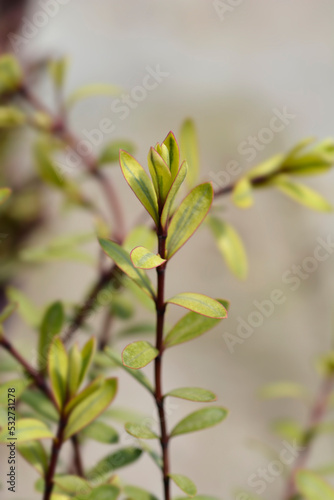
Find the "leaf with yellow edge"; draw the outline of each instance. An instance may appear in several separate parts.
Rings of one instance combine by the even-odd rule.
[[[172,183],[171,173],[167,164],[154,148],[151,147],[148,156],[148,164],[153,183],[157,197],[161,206],[164,202],[166,198]]]
[[[173,132],[169,132],[169,133],[163,143],[167,148],[169,153],[169,166],[171,173],[172,179],[174,180],[179,170],[180,157],[180,153],[178,144],[174,135]]]
[[[247,179],[252,180],[258,177],[268,177],[274,174],[280,170],[282,166],[284,159],[284,154],[279,154],[266,160],[260,164],[252,168],[247,174]]]
[[[183,475],[177,474],[169,474],[169,476],[178,487],[185,493],[189,496],[192,497],[197,494],[197,489],[195,484],[187,477]]]
[[[10,196],[12,192],[13,191],[9,188],[0,188],[0,205],[6,202],[7,200]]]
[[[133,249],[130,255],[132,263],[136,268],[143,269],[152,269],[158,267],[163,264],[167,260],[160,257],[160,256],[153,253],[148,250],[144,247],[139,246]]]
[[[18,419],[16,423],[15,436],[9,436],[7,426],[1,430],[0,435],[0,443],[8,442],[8,438],[12,438],[15,437],[17,443],[29,441],[32,441],[49,438],[54,438],[54,434],[50,430],[44,423],[36,419],[26,418],[21,418],[23,419]]]
[[[299,470],[296,475],[296,485],[298,490],[303,496],[307,500],[334,500],[334,489],[320,477],[316,474],[310,471],[304,470]]]
[[[56,337],[52,342],[49,350],[48,359],[48,371],[51,383],[51,387],[56,401],[59,408],[62,408],[65,402],[66,397],[67,385],[68,363],[68,356],[65,348],[63,343],[60,338]]]
[[[181,293],[176,295],[167,301],[169,303],[175,304],[190,310],[198,314],[211,318],[223,319],[227,317],[227,312],[225,308],[221,303],[214,299],[205,295],[191,292],[187,292],[185,293]]]
[[[217,242],[217,245],[229,268],[239,279],[244,279],[247,277],[248,269],[248,262],[247,257],[243,243],[238,233],[232,226],[218,218],[211,216],[208,219],[208,224]]]
[[[317,211],[326,212],[331,212],[333,208],[328,201],[315,191],[307,186],[293,182],[288,176],[284,175],[280,175],[271,181],[271,185],[277,188],[285,194],[299,203],[309,208]]]
[[[193,412],[178,423],[171,432],[171,436],[174,436],[197,431],[211,427],[218,424],[222,421],[227,417],[228,412],[225,408],[217,407],[212,407],[208,408],[204,408],[200,410]]]
[[[148,427],[146,425],[142,425],[137,423],[126,423],[125,425],[125,429],[127,433],[139,439],[157,439],[159,436]]]
[[[199,175],[199,154],[198,141],[196,129],[194,122],[190,119],[186,119],[182,125],[180,133],[180,144],[181,154],[182,160],[186,160],[188,164],[189,168],[189,172],[187,178],[188,184],[192,187],[197,182]]]
[[[188,169],[187,163],[185,160],[181,165],[173,182],[169,191],[162,211],[161,218],[161,224],[163,228],[166,228],[167,223],[171,213],[176,196],[183,182],[186,177]]]
[[[148,364],[154,359],[156,358],[159,353],[159,351],[148,342],[144,341],[138,341],[127,345],[123,351],[122,356],[123,364],[127,367],[134,369],[138,369],[142,368]]]
[[[157,196],[152,183],[149,177],[143,168],[135,158],[124,150],[120,150],[120,165],[124,176],[128,184],[144,207],[158,226],[159,221],[158,208]]]
[[[252,190],[252,185],[249,179],[245,178],[241,178],[236,184],[233,190],[232,199],[235,205],[240,208],[248,208],[253,205],[254,202]]]
[[[186,242],[194,233],[205,219],[210,209],[214,195],[211,183],[204,183],[194,188],[182,202],[178,208],[171,221],[166,242],[167,258],[170,259]]]

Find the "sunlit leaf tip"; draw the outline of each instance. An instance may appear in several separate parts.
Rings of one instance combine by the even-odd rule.
[[[130,255],[132,263],[136,268],[143,269],[152,269],[158,267],[167,261],[163,259],[158,255],[153,253],[144,247],[138,246],[132,250]]]

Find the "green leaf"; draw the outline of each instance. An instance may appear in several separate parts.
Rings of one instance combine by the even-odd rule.
[[[115,485],[105,484],[93,489],[89,495],[87,498],[87,496],[83,497],[78,497],[78,500],[115,500],[119,497],[120,493],[120,489],[116,486]]]
[[[48,68],[56,88],[60,89],[63,87],[67,71],[69,65],[69,61],[67,57],[62,57],[60,58],[51,60],[48,64]]]
[[[242,208],[248,208],[254,204],[252,184],[249,179],[245,178],[241,178],[236,184],[233,190],[232,197],[234,203],[237,207]]]
[[[300,423],[294,420],[290,419],[280,419],[275,421],[272,425],[272,429],[278,436],[291,442],[293,442],[293,440],[297,440],[297,442],[301,442],[304,435],[304,431]]]
[[[106,379],[102,386],[95,391],[76,405],[70,413],[64,434],[64,439],[66,440],[88,425],[100,415],[110,404],[116,395],[117,387],[117,378]]]
[[[307,186],[296,183],[292,181],[285,175],[278,175],[270,184],[277,188],[285,194],[299,203],[309,208],[317,211],[328,212],[332,211],[333,207],[320,194],[316,192],[312,189]]]
[[[50,420],[54,422],[58,422],[59,418],[59,414],[54,406],[48,398],[41,392],[37,390],[30,389],[26,389],[23,393],[21,397],[21,402],[27,405],[36,411],[36,412],[40,418],[44,417],[45,419]]]
[[[263,387],[260,392],[260,396],[265,399],[288,398],[304,398],[307,396],[307,392],[305,388],[301,385],[296,383],[285,381],[277,382],[268,384]]]
[[[19,443],[17,446],[18,451],[27,462],[35,468],[40,475],[44,477],[47,471],[48,467],[48,460],[46,452],[44,448],[40,442],[36,440],[37,441],[28,441],[24,443]]]
[[[168,392],[165,396],[175,397],[191,401],[200,402],[211,402],[216,401],[217,397],[213,392],[203,389],[195,387],[189,387],[185,388],[181,388],[172,390]]]
[[[89,483],[82,478],[78,476],[72,475],[56,475],[52,481],[62,490],[68,493],[73,494],[77,494],[77,492],[88,492],[92,489]]]
[[[4,323],[15,311],[17,308],[17,304],[15,303],[10,303],[5,307],[4,307],[0,313],[0,324]]]
[[[164,263],[167,259],[163,259],[158,255],[153,253],[140,245],[132,250],[130,255],[132,263],[133,263],[134,267],[141,269],[152,269],[158,267]]]
[[[42,320],[40,329],[39,342],[39,346],[38,350],[39,356],[38,363],[39,361],[39,368],[43,370],[45,368],[47,355],[50,348],[51,343],[54,337],[58,335],[61,331],[63,327],[65,319],[65,315],[63,306],[61,302],[57,301],[50,305],[47,309]]]
[[[187,163],[185,160],[181,165],[177,173],[169,191],[162,211],[161,218],[161,224],[163,228],[166,228],[173,206],[176,196],[180,188],[186,177],[188,169]]]
[[[15,436],[9,436],[7,428],[3,428],[0,433],[0,442],[3,443],[8,442],[8,438],[16,437],[18,443],[29,441],[33,441],[48,438],[54,438],[53,434],[47,426],[42,422],[36,419],[23,418],[17,420],[16,423]]]
[[[154,148],[150,148],[148,156],[148,164],[154,187],[157,196],[158,202],[161,207],[166,200],[167,195],[172,183],[171,173],[167,164]]]
[[[115,363],[120,367],[121,367],[147,389],[151,392],[153,392],[153,388],[149,380],[142,372],[134,370],[125,366],[124,366],[122,361],[121,356],[110,348],[111,347],[106,347],[105,350],[105,354]]]
[[[122,296],[118,290],[116,293],[112,294],[112,297],[110,307],[110,311],[112,315],[123,320],[129,319],[133,317],[134,313],[134,307],[133,302],[123,295]]]
[[[112,444],[117,443],[119,440],[118,432],[114,428],[107,424],[103,422],[99,421],[94,421],[86,427],[81,433],[85,438],[89,438],[101,443]]]
[[[200,185],[193,189],[180,205],[173,217],[170,224],[166,244],[168,260],[179,250],[194,233],[198,228],[205,218],[211,206],[213,199],[213,189],[211,183],[206,183]]]
[[[105,381],[102,375],[97,377],[87,386],[79,393],[73,397],[68,402],[65,409],[65,414],[69,415],[68,414],[73,411],[74,408],[80,404],[90,396],[100,389],[103,385]]]
[[[9,188],[0,188],[0,205],[1,205],[7,201],[7,200],[10,196],[12,192],[13,191]]]
[[[124,492],[126,496],[127,500],[158,500],[154,495],[140,488],[133,486],[125,486],[124,488]]]
[[[122,150],[120,152],[120,163],[123,174],[127,182],[139,200],[151,216],[157,225],[159,222],[157,197],[151,181],[143,168],[133,156]]]
[[[77,344],[73,344],[69,352],[68,376],[68,380],[67,384],[68,386],[68,397],[72,397],[77,391],[79,387],[80,383],[80,376],[82,368],[82,360],[81,353]]]
[[[147,248],[151,251],[154,249],[156,242],[156,233],[150,227],[139,225],[130,230],[125,239],[123,244],[123,248],[129,252],[137,246],[143,246]]]
[[[97,83],[92,84],[88,84],[80,87],[73,92],[68,98],[66,102],[67,108],[71,107],[79,101],[87,98],[101,96],[112,96],[120,94],[121,88],[115,85],[109,84]]]
[[[15,397],[17,400],[20,399],[22,394],[26,388],[30,383],[29,379],[23,378],[17,378],[19,379],[9,380],[1,383],[0,388],[0,405],[8,407],[8,399],[9,389],[14,389],[13,394],[15,394]]]
[[[218,424],[225,419],[228,413],[225,408],[217,407],[212,407],[210,408],[205,408],[192,413],[179,422],[174,428],[171,433],[171,436],[175,436],[200,430],[211,427]]]
[[[247,257],[243,243],[239,235],[233,227],[225,222],[215,217],[210,216],[208,219],[208,223],[217,242],[217,245],[229,268],[239,279],[246,279],[248,272],[248,264]]]
[[[21,68],[19,63],[17,59],[12,54],[6,53],[8,54],[3,54],[0,58],[0,95],[7,93],[13,92],[18,89],[21,83],[23,76]]]
[[[111,142],[104,147],[98,161],[99,165],[102,166],[107,164],[114,163],[119,161],[119,154],[120,150],[126,150],[130,155],[134,153],[136,148],[132,142],[125,140],[117,140]]]
[[[167,148],[168,150],[169,167],[171,172],[172,180],[174,180],[177,174],[179,169],[180,159],[180,153],[178,144],[173,133],[174,132],[169,132],[169,133],[163,143]]]
[[[155,293],[152,285],[147,275],[141,270],[135,268],[132,262],[129,254],[126,250],[116,243],[110,240],[100,239],[99,241],[102,248],[107,255],[114,260],[117,266],[126,274],[142,289],[151,297],[155,297]]]
[[[125,425],[125,429],[127,433],[139,439],[157,439],[159,436],[148,427],[145,425],[143,425],[135,423],[126,423]]]
[[[166,337],[164,343],[165,347],[171,347],[191,340],[198,337],[218,324],[220,320],[206,317],[194,312],[190,312],[180,319],[169,332]],[[216,299],[228,310],[230,304],[226,301],[221,299]]]
[[[41,321],[41,313],[36,307],[28,298],[24,293],[11,286],[6,289],[6,294],[9,300],[18,304],[18,312],[21,316],[24,321],[30,326],[34,328],[38,327]]]
[[[132,447],[126,447],[119,450],[107,456],[98,462],[96,466],[88,472],[87,476],[88,480],[93,481],[97,479],[101,482],[109,477],[116,470],[131,464],[137,460],[142,454],[142,450],[138,448]]]
[[[155,348],[148,342],[144,341],[137,341],[126,346],[122,353],[123,364],[128,367],[132,369],[138,369],[142,368],[148,364],[158,356],[159,351]]]
[[[178,487],[189,496],[192,497],[197,494],[197,489],[195,484],[187,477],[183,475],[177,474],[169,474],[169,476]]]
[[[17,127],[23,125],[26,121],[26,116],[23,112],[16,108],[12,106],[0,106],[0,128],[12,128]]]
[[[250,181],[259,177],[269,177],[276,173],[281,169],[284,159],[284,154],[279,154],[266,160],[260,164],[253,168],[247,173],[247,177]]]
[[[48,371],[50,379],[52,390],[58,406],[58,408],[62,408],[65,402],[66,396],[67,383],[68,365],[68,358],[66,350],[63,343],[60,338],[55,338],[51,344],[48,357]]]
[[[189,171],[187,179],[191,187],[197,182],[199,175],[199,154],[198,141],[196,129],[193,120],[187,118],[182,125],[180,133],[180,143],[181,153],[182,159],[187,161],[189,167]]]
[[[81,353],[81,369],[78,384],[78,388],[81,385],[90,367],[94,357],[94,355],[96,351],[96,341],[95,337],[92,337],[84,346]]]
[[[296,475],[296,485],[300,493],[304,496],[306,500],[334,500],[334,489],[330,485],[326,483],[317,475],[310,471],[304,470],[299,470]]]
[[[57,168],[57,166],[52,157],[53,152],[56,148],[56,146],[53,139],[51,139],[47,136],[42,136],[36,143],[34,147],[34,154],[36,166],[38,172],[42,180],[48,184],[57,188],[63,188],[66,184],[64,179]]]
[[[207,317],[212,318],[222,319],[227,318],[227,312],[224,306],[220,302],[205,295],[189,292],[181,293],[176,295],[166,301],[169,303],[175,304]]]

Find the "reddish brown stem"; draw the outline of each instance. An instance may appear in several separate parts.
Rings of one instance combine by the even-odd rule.
[[[167,432],[166,417],[164,406],[164,400],[162,388],[162,357],[164,348],[163,344],[164,322],[166,306],[164,298],[166,262],[157,268],[157,278],[158,284],[157,288],[156,309],[157,324],[156,327],[156,347],[159,353],[155,360],[155,400],[158,412],[160,425],[160,440],[162,452],[163,468],[162,466],[164,494],[164,500],[170,500],[169,456],[168,448],[169,442],[169,437]],[[158,234],[158,240],[159,254],[164,259],[166,255],[166,235],[160,227]]]
[[[57,435],[53,442],[50,461],[49,465],[45,479],[45,486],[44,491],[43,500],[50,500],[52,492],[54,485],[53,481],[56,470],[57,465],[60,451],[64,440],[64,433],[67,422],[66,417],[62,413],[59,423],[58,428]]]
[[[306,466],[309,457],[311,452],[313,443],[317,428],[324,418],[328,408],[329,402],[334,386],[334,376],[332,375],[324,379],[317,398],[311,411],[307,428],[304,433],[304,447],[297,459],[290,473],[284,497],[285,500],[293,500],[297,494],[295,478],[298,471]]]

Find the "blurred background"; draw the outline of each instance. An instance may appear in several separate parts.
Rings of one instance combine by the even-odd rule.
[[[333,134],[334,101],[333,28],[334,3],[329,0],[264,1],[217,2],[196,0],[170,1],[103,0],[55,1],[56,7],[46,24],[17,48],[16,54],[23,63],[67,54],[71,60],[65,89],[68,94],[83,83],[106,82],[121,86],[130,95],[152,69],[160,75],[157,86],[123,116],[120,110],[111,109],[112,98],[102,97],[81,102],[71,111],[70,124],[79,136],[98,127],[102,118],[111,118],[115,129],[103,139],[127,138],[137,145],[136,157],[145,165],[148,149],[172,130],[177,134],[183,120],[190,116],[196,122],[200,144],[202,179],[223,182],[228,163],[234,159],[243,171],[270,156],[287,150],[304,137],[312,136],[322,139]],[[332,215],[313,212],[294,203],[275,191],[265,190],[256,193],[256,205],[247,211],[234,208],[227,196],[219,201],[224,217],[236,227],[245,242],[249,259],[249,276],[243,283],[229,273],[206,228],[198,232],[169,265],[167,295],[187,289],[231,300],[230,316],[219,327],[192,343],[179,346],[166,354],[164,386],[166,390],[189,385],[209,388],[218,394],[218,403],[230,409],[229,418],[217,428],[179,438],[172,443],[172,470],[195,479],[199,492],[237,500],[236,491],[240,486],[254,492],[248,483],[250,476],[268,465],[268,458],[261,455],[259,443],[266,443],[279,451],[283,448],[282,440],[273,436],[269,425],[276,417],[296,417],[306,422],[307,408],[302,403],[289,400],[265,402],[258,397],[258,389],[266,383],[290,379],[316,390],[319,381],[314,368],[315,358],[330,348],[333,329],[334,303],[333,254],[300,280],[300,287],[294,292],[284,278],[294,265],[298,266],[314,253],[318,238],[334,237]],[[71,262],[24,268],[15,282],[38,306],[59,299],[69,302],[80,302],[97,273],[95,267]],[[46,243],[51,236],[92,230],[92,218],[81,211],[67,212],[60,208],[57,195],[43,200],[43,223],[29,244]],[[256,308],[253,302],[267,300],[274,289],[281,289],[287,299],[256,327],[252,335],[230,353],[225,340],[226,333],[235,334],[241,317],[245,321]],[[160,495],[160,478],[149,458],[145,457],[121,472],[121,477]],[[127,375],[120,374],[120,388],[116,404],[122,406],[130,405],[148,416],[154,415],[153,403]],[[116,166],[105,171],[116,183],[126,215],[128,229],[138,217],[139,205]],[[28,149],[16,140],[12,179],[18,185],[33,168]],[[259,137],[277,113],[288,114],[284,128],[263,139],[253,155],[245,148],[250,136]],[[36,498],[32,485],[33,471],[22,461],[19,468],[18,495],[27,500]],[[329,200],[333,200],[334,175],[330,174],[305,180]],[[319,439],[312,456],[314,463],[323,463],[333,446],[333,438]],[[175,399],[170,410],[170,426],[194,408],[191,404]],[[104,445],[89,445],[85,452],[85,466],[90,467],[108,451]],[[27,11],[10,18],[12,23],[33,20],[42,1],[27,1]],[[52,102],[49,86],[41,78],[32,83],[33,92],[47,103]],[[277,477],[261,496],[268,499],[281,498],[283,478]],[[22,344],[27,326],[15,319],[10,334]],[[92,331],[98,330],[101,319],[97,314],[91,321]],[[179,314],[172,308],[167,321],[172,324]],[[0,26],[11,26],[4,9]],[[85,187],[98,198],[98,188],[93,184]],[[129,341],[123,338],[118,345],[120,350]],[[128,443],[130,438],[122,434],[123,443]],[[96,255],[96,246],[91,244],[92,255]],[[4,467],[5,457],[1,457],[0,470]],[[2,492],[4,500],[13,496]]]

